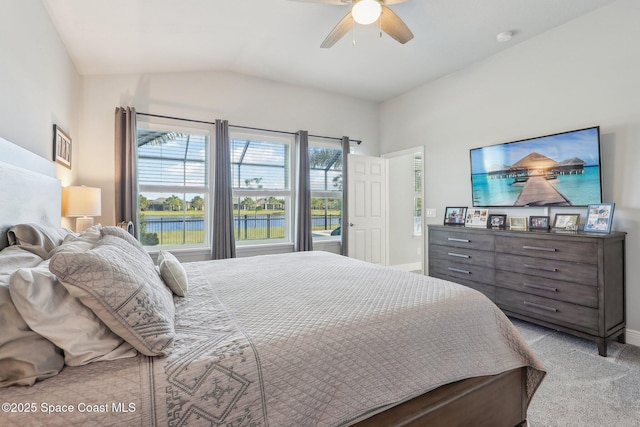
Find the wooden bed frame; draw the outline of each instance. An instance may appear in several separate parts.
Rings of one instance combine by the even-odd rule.
[[[354,425],[360,427],[400,426],[459,427],[467,426],[482,427],[503,427],[526,426],[527,397],[525,389],[526,383],[526,368],[519,368],[497,375],[472,378],[445,385],[364,420]]]
[[[443,386],[372,416],[355,424],[359,427],[400,426],[442,426],[509,427],[526,425],[527,398],[526,393],[526,368],[520,368],[497,375],[473,378],[460,381]],[[61,216],[61,190],[60,181],[54,178],[55,170],[53,163],[0,138],[0,152],[10,164],[0,161],[0,180],[4,189],[0,193],[0,250],[6,243],[6,230],[10,225],[32,222],[48,225],[60,226]]]

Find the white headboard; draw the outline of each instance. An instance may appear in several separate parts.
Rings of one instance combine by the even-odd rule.
[[[0,137],[0,250],[7,245],[6,231],[10,226],[21,223],[35,223],[59,227],[61,223],[61,183],[55,176],[55,166],[52,161],[43,158]]]

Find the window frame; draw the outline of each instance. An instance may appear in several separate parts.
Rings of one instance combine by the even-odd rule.
[[[295,136],[289,134],[249,129],[231,129],[229,131],[229,145],[232,153],[234,140],[248,140],[267,143],[282,144],[289,146],[288,165],[288,171],[287,175],[288,189],[275,190],[271,189],[239,189],[232,187],[232,199],[234,204],[237,199],[243,199],[247,197],[262,198],[277,197],[285,200],[284,219],[284,238],[277,238],[246,240],[237,239],[237,232],[235,226],[235,211],[233,211],[235,242],[237,248],[258,247],[265,247],[269,245],[293,245],[295,207],[297,190],[295,178],[297,177],[295,170],[296,149]],[[231,162],[232,174],[235,164],[232,157]]]
[[[187,122],[177,119],[149,117],[143,117],[137,116],[136,125],[136,145],[135,150],[136,172],[136,224],[141,224],[139,198],[142,192],[174,194],[182,198],[187,194],[203,195],[204,200],[203,211],[203,243],[144,245],[145,249],[150,252],[156,252],[162,250],[182,251],[205,250],[209,251],[211,247],[211,231],[213,216],[213,178],[212,170],[214,163],[212,146],[214,131],[212,125],[203,123]],[[206,141],[204,159],[204,185],[178,185],[140,184],[140,159],[139,148],[137,142],[139,129],[197,134],[206,134]],[[140,227],[137,227],[136,234],[139,239]],[[186,212],[186,205],[182,212]]]

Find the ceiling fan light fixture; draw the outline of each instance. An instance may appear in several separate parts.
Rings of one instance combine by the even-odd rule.
[[[362,25],[367,25],[372,23],[376,21],[381,15],[382,7],[379,1],[373,0],[359,0],[353,7],[351,12],[354,20],[358,23]]]

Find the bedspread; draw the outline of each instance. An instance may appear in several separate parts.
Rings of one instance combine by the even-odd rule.
[[[347,425],[445,384],[470,377],[492,375],[523,366],[528,366],[528,394],[531,398],[544,375],[543,368],[503,313],[481,293],[457,284],[417,274],[407,273],[323,252],[306,252],[184,264],[189,276],[189,290],[185,298],[176,298],[176,337],[172,353],[164,358],[139,357],[64,369],[58,376],[27,387],[0,388],[0,402],[31,405],[28,413],[2,413],[3,425],[166,425],[170,426],[207,425],[242,426],[328,426]]]

